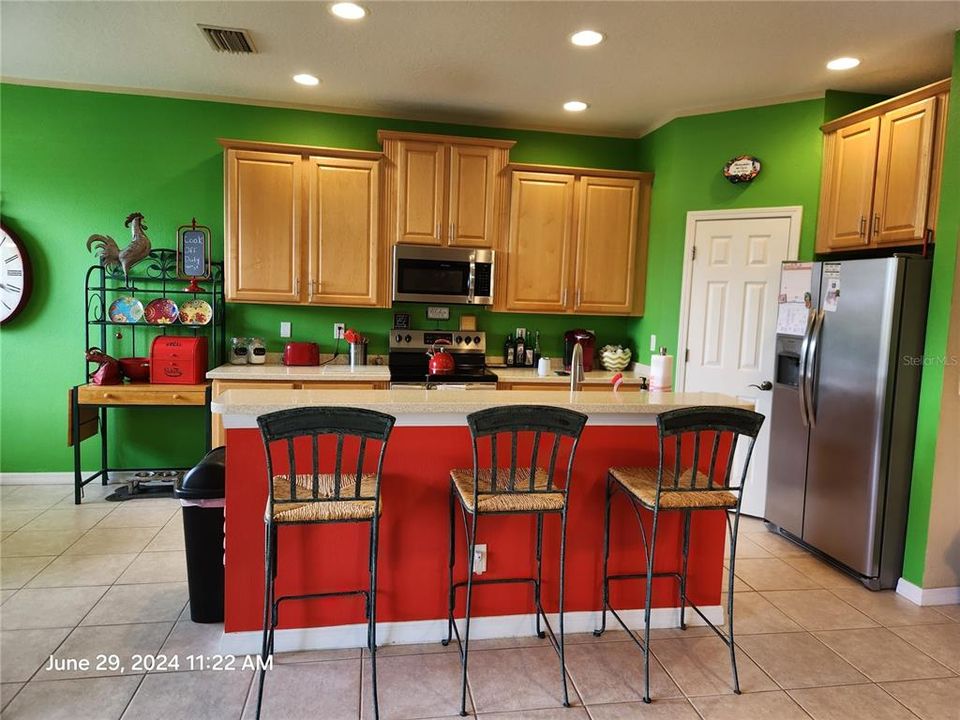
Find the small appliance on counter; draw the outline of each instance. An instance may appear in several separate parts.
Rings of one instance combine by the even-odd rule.
[[[315,366],[319,365],[319,344],[312,342],[289,342],[285,345],[282,357],[282,363],[287,366]]]
[[[595,353],[596,337],[593,332],[583,329],[570,329],[564,335],[564,369],[568,372],[570,371],[572,351],[575,344],[579,342],[582,347],[583,353],[582,357],[583,361],[583,368],[584,372],[589,372],[593,370]]]
[[[150,382],[162,384],[201,384],[205,382],[205,376],[208,369],[208,341],[206,336],[187,337],[183,336],[166,335],[153,338],[150,354]]]

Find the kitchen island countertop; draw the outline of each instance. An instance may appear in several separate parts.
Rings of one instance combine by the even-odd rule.
[[[243,365],[223,364],[207,372],[206,378],[214,380],[249,381],[306,381],[321,382],[325,381],[344,382],[352,381],[363,382],[390,382],[390,371],[386,365],[365,365],[354,368],[345,364],[330,364],[315,366],[288,366],[278,363],[269,362],[261,365],[249,364]]]

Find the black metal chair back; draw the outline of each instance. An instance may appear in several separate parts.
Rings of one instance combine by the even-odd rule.
[[[393,416],[371,410],[341,407],[306,407],[270,413],[257,417],[265,449],[271,511],[275,497],[274,471],[276,446],[285,447],[288,470],[289,494],[280,500],[284,503],[301,504],[364,500],[373,501],[379,499],[380,481],[387,442],[396,420]],[[326,436],[336,436],[336,446],[333,459],[332,490],[325,487],[321,493],[322,460],[319,441]],[[297,484],[297,470],[295,441],[309,437],[311,462],[309,488]],[[376,481],[373,494],[362,494],[362,481],[369,441],[379,445],[375,473]],[[358,445],[355,459],[345,458],[345,444],[346,440],[357,441]]]
[[[581,413],[561,408],[546,406],[500,406],[468,414],[467,421],[472,439],[474,474],[474,508],[480,485],[480,440],[489,439],[490,485],[482,490],[484,494],[527,493],[567,493],[576,450],[587,416]],[[498,458],[498,446],[509,438],[509,466],[501,467]],[[557,462],[563,449],[568,459],[561,483],[557,482]],[[521,438],[525,435],[530,438],[530,452],[521,452]],[[546,467],[540,464],[546,454]],[[541,454],[541,446],[548,450]]]
[[[729,407],[692,407],[665,412],[657,416],[659,444],[658,495],[661,491],[692,492],[740,490],[743,486],[756,440],[765,416],[746,409]],[[748,444],[743,469],[738,481],[734,476],[734,463],[738,442],[742,438],[747,438]],[[709,448],[709,462],[704,470],[701,464],[702,454]],[[684,462],[684,449],[692,447],[691,463]],[[726,461],[721,463],[721,450],[726,450]],[[668,449],[674,458],[670,462]]]

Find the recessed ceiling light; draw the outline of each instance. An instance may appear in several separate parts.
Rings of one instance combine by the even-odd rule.
[[[320,80],[316,77],[310,74],[302,73],[293,76],[293,80],[299,84],[307,86],[315,86],[319,84]]]
[[[364,7],[352,2],[339,2],[333,4],[330,8],[331,12],[338,17],[349,20],[356,20],[364,18],[368,12]]]
[[[860,64],[860,60],[858,58],[848,57],[840,57],[827,62],[826,67],[831,70],[846,70],[854,68]]]
[[[604,35],[598,31],[586,29],[576,32],[570,36],[570,40],[574,45],[586,47],[598,45],[604,40]]]
[[[589,107],[587,103],[577,100],[570,100],[572,101],[565,102],[563,106],[564,110],[571,112],[580,112],[585,110]]]

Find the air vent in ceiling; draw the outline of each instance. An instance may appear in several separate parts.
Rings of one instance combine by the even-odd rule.
[[[247,30],[221,27],[198,24],[205,37],[215,51],[242,54],[252,54],[257,52],[250,34]]]

